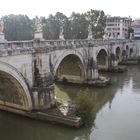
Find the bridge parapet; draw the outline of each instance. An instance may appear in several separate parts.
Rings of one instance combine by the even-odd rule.
[[[75,39],[73,40],[38,40],[20,41],[6,41],[2,43],[1,41],[0,46],[0,56],[12,55],[23,54],[28,54],[33,53],[37,51],[38,52],[43,52],[44,50],[44,53],[53,51],[57,50],[68,49],[73,49],[78,48],[91,46],[89,47],[95,47],[107,45],[117,45],[129,43],[132,43],[133,41],[121,39],[112,39],[108,40],[102,39],[94,39],[90,40],[86,39]]]
[[[21,54],[30,54],[34,52],[34,50],[32,46],[33,46],[32,42],[30,42],[24,41],[26,42],[21,41],[21,42],[16,41],[14,42],[10,42],[0,43],[0,56],[16,55]]]
[[[88,42],[89,42],[96,45],[97,46],[104,45],[117,44],[121,44],[130,42],[130,40],[120,39],[108,39],[110,40],[102,39],[91,39],[93,40],[88,40]]]
[[[65,46],[68,45],[66,46],[79,45],[86,45],[88,42],[88,40],[82,40],[84,39],[77,40],[79,39],[76,39],[72,40],[48,40],[42,41],[49,45],[61,46]]]
[[[89,44],[88,43],[86,40],[68,40],[64,41],[60,40],[53,40],[35,41],[31,40],[33,41],[8,41],[4,43],[0,43],[0,56],[13,55],[24,54],[28,54],[36,52],[44,52],[44,53],[53,51],[57,50],[70,49],[76,48],[85,47]]]

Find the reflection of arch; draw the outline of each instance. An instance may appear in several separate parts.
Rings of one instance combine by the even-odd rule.
[[[117,60],[120,60],[121,54],[121,52],[120,47],[117,47],[116,50],[116,56]]]
[[[107,69],[108,67],[108,58],[107,53],[105,49],[102,49],[98,52],[97,57],[97,64],[99,69]]]
[[[57,78],[61,80],[65,78],[70,81],[83,81],[85,79],[85,75],[84,68],[83,64],[81,60],[77,55],[73,54],[70,54],[66,56],[61,59],[61,63],[60,61],[58,68],[57,66],[56,74]]]
[[[23,77],[14,67],[6,63],[2,62],[0,62],[0,95],[0,104],[8,107],[8,106],[13,108],[25,110],[31,110],[32,108],[32,103],[30,94],[29,89],[24,78]]]

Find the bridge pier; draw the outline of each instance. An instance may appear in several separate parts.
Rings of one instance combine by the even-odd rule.
[[[93,60],[93,57],[88,60],[87,71],[87,80],[94,80],[99,78],[99,76],[96,62]]]
[[[51,75],[51,74],[48,75],[43,77],[39,76],[37,76],[37,78],[35,80],[35,84],[33,88],[33,92],[34,104],[34,108],[37,109],[44,109],[49,108],[51,103],[54,99],[55,95],[54,97],[54,79]]]
[[[95,80],[99,78],[98,70],[96,69],[88,69],[87,78],[87,80]]]

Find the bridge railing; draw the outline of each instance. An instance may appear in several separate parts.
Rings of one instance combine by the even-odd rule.
[[[79,45],[86,44],[89,42],[86,40],[44,40],[46,41],[42,41],[49,45],[63,46],[70,45],[70,46],[75,45]]]
[[[18,53],[23,52],[21,53],[28,52],[33,52],[34,49],[39,50],[39,49],[41,50],[42,48],[42,52],[45,51],[50,51],[64,49],[70,49],[84,47],[93,46],[97,47],[103,45],[118,44],[129,43],[130,41],[131,40],[119,39],[111,39],[107,40],[103,39],[75,39],[71,40],[67,39],[69,40],[40,40],[42,41],[37,40],[21,41],[11,41],[1,42],[0,45],[0,54],[7,51],[10,55],[10,53],[15,53],[16,55],[16,51]]]
[[[0,43],[0,56],[11,55],[22,54],[26,53],[30,53],[34,52],[33,47],[33,42],[31,41],[5,41],[7,42]]]
[[[108,45],[112,43],[115,44],[120,44],[130,42],[130,40],[122,39],[108,39],[110,40],[106,39],[91,39],[93,40],[89,40],[87,41],[96,45]]]

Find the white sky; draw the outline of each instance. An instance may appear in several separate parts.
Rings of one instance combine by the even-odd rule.
[[[87,11],[91,9],[102,10],[104,10],[105,14],[108,14],[112,16],[131,16],[132,18],[136,18],[140,17],[140,0],[96,0],[0,0],[0,16],[11,14],[25,14],[31,18],[37,16],[35,15],[48,17],[49,14],[54,14],[59,11],[60,12],[61,12],[67,16],[70,16],[73,11],[76,12],[82,13]]]

